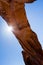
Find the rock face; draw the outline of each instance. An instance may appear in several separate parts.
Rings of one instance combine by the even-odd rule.
[[[36,0],[19,0],[21,1],[17,0],[0,0],[0,15],[5,19],[9,26],[10,24],[13,28],[13,31],[12,31],[14,35],[15,35],[18,40],[20,44],[23,49],[22,53],[25,64],[26,65],[43,65],[43,51],[41,46],[38,40],[36,33],[32,31],[29,23],[28,22],[26,15],[25,8],[24,9],[25,4],[23,3],[31,3],[35,1]]]

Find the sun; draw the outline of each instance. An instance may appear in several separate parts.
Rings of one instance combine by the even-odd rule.
[[[13,31],[13,27],[11,26],[7,26],[7,30],[8,32],[12,32]]]
[[[13,31],[13,27],[11,26],[6,26],[5,29],[6,33],[11,33]]]

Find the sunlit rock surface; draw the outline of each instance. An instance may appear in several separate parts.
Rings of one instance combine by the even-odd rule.
[[[26,15],[25,8],[24,9],[25,4],[23,3],[31,3],[35,1],[36,0],[19,0],[21,1],[17,0],[0,0],[0,15],[5,19],[8,24],[9,25],[13,27],[13,31],[12,31],[14,35],[15,35],[18,40],[20,44],[23,49],[22,53],[25,64],[26,65],[43,65],[43,51],[39,41],[38,40],[36,33],[32,31],[29,23],[28,22]]]

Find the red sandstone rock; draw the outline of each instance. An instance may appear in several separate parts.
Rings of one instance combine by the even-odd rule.
[[[8,24],[8,25],[12,25],[14,30],[13,31],[14,34],[17,38],[20,44],[23,49],[22,53],[24,61],[26,65],[43,65],[43,52],[40,42],[38,40],[36,33],[32,31],[29,23],[28,22],[26,15],[25,8],[24,9],[25,4],[23,3],[31,3],[35,1],[36,0],[0,0],[0,15],[5,19]]]

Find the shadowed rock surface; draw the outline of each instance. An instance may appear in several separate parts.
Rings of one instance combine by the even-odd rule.
[[[32,31],[29,23],[26,16],[25,7],[24,9],[25,3],[31,3],[35,1],[36,0],[0,0],[0,16],[2,16],[8,24],[9,26],[10,24],[13,28],[13,31],[12,31],[14,35],[15,35],[18,40],[20,44],[23,49],[22,53],[25,64],[26,65],[43,65],[43,52],[40,42],[38,40],[36,33]]]

